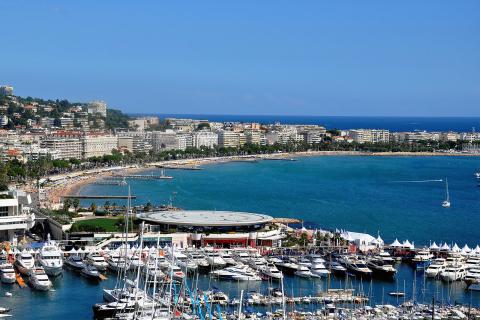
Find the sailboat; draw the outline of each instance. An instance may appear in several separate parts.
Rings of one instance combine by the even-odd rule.
[[[448,179],[446,178],[445,177],[446,187],[446,201],[445,199],[442,203],[442,207],[447,208],[451,206],[450,200],[449,197],[448,183]]]

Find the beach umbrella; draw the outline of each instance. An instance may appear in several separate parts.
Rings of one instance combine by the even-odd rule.
[[[390,243],[390,247],[399,247],[403,246],[401,244],[398,240],[399,239],[395,239],[395,240],[391,245]]]
[[[435,241],[432,245],[430,245],[429,249],[434,250],[438,250],[440,249],[438,245],[437,245]]]
[[[453,252],[457,253],[461,251],[461,250],[457,244],[456,242],[452,248],[452,252]]]

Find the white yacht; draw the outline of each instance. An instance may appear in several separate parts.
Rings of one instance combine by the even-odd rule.
[[[33,257],[30,253],[26,252],[22,252],[24,253],[19,253],[16,255],[16,259],[14,264],[15,266],[22,275],[28,275],[30,271],[34,266],[35,262]]]
[[[305,267],[310,268],[312,266],[312,262],[306,258],[300,258],[297,263],[300,266],[307,266]]]
[[[226,265],[225,259],[224,261],[219,254],[218,251],[210,250],[205,250],[204,253],[207,260],[210,266],[214,268],[218,268],[225,267]]]
[[[449,195],[448,183],[448,179],[447,178],[445,179],[446,185],[446,198],[442,203],[442,207],[443,207],[447,208],[451,206]]]
[[[440,275],[443,281],[454,281],[461,280],[466,274],[466,269],[464,265],[465,264],[454,264],[452,265],[447,265],[447,266],[444,271],[442,271]]]
[[[476,269],[470,269],[468,270],[463,278],[464,281],[468,284],[470,284],[480,282],[480,268]]]
[[[444,271],[446,267],[446,263],[445,259],[441,258],[437,258],[425,269],[425,273],[426,277],[431,277],[429,278],[437,277]]]
[[[266,265],[259,269],[260,272],[263,277],[267,279],[275,280],[279,280],[283,279],[283,275],[281,271],[273,264],[271,263],[267,263]]]
[[[108,268],[115,272],[116,272],[129,269],[129,264],[125,257],[118,254],[114,254],[107,260],[108,266]]]
[[[480,268],[480,256],[471,256],[466,260],[465,265],[467,269],[473,269],[471,268],[478,269]]]
[[[477,179],[480,179],[480,170],[479,172],[475,172],[475,174],[474,174]]]
[[[330,272],[325,266],[323,263],[313,263],[311,267],[310,268],[311,273],[314,275],[316,275],[322,277],[327,277],[330,273]]]
[[[149,280],[150,281],[154,281],[156,275],[157,282],[165,277],[165,275],[160,268],[156,264],[154,259],[149,259],[144,265],[142,269],[143,272],[148,276]]]
[[[248,263],[249,266],[256,270],[259,270],[263,268],[267,265],[267,262],[265,258],[261,257],[254,257],[249,260]]]
[[[309,268],[303,265],[299,265],[298,270],[294,272],[295,275],[304,278],[309,278],[315,276],[310,270]]]
[[[81,275],[87,278],[94,280],[101,280],[101,275],[99,271],[95,266],[88,264],[87,263],[81,271]]]
[[[133,254],[127,258],[128,260],[129,270],[135,271],[139,268],[143,267],[144,263],[143,262],[139,257],[138,254]]]
[[[97,253],[91,253],[86,257],[85,262],[88,264],[93,266],[99,270],[100,271],[105,271],[107,268],[108,264],[103,256]]]
[[[250,259],[251,258],[249,253],[246,251],[242,250],[238,250],[234,252],[235,259],[243,263],[248,263],[248,262]]]
[[[58,276],[62,274],[63,270],[63,254],[55,241],[50,239],[50,234],[48,234],[48,239],[47,241],[40,250],[38,256],[37,255],[38,262],[43,268],[46,274],[50,276]]]
[[[372,270],[366,266],[366,262],[360,259],[355,256],[345,256],[339,259],[339,261],[351,272],[358,275],[363,276],[370,277],[372,274]]]
[[[203,268],[204,269],[209,267],[209,263],[203,254],[195,250],[191,251],[188,251],[187,255],[191,261],[193,261],[199,268]]]
[[[195,271],[198,267],[197,262],[196,264],[194,260],[189,259],[187,255],[180,251],[174,250],[173,253],[173,257],[174,261],[182,270],[186,270],[188,272]]]
[[[166,274],[174,280],[182,281],[185,277],[185,273],[176,265],[171,265],[169,268],[167,273]]]
[[[40,291],[45,291],[49,290],[52,286],[52,284],[47,275],[42,267],[34,267],[30,270],[29,275],[29,280],[33,288]]]
[[[244,281],[261,281],[261,279],[258,275],[254,270],[247,266],[243,265],[244,266],[233,266],[218,270],[212,271],[211,274],[225,280]]]
[[[333,261],[331,262],[327,262],[328,267],[331,272],[339,274],[343,274],[346,273],[347,269],[338,262],[337,261]]]
[[[224,251],[220,252],[220,255],[224,261],[225,261],[227,265],[235,265],[236,263],[236,262],[231,253],[229,252],[231,251]]]
[[[5,263],[1,265],[0,266],[0,279],[2,283],[10,284],[16,282],[16,278],[15,271],[11,263]]]
[[[393,265],[395,264],[395,260],[389,253],[385,251],[380,251],[376,256],[376,258],[380,260],[385,264]]]
[[[433,258],[433,256],[428,249],[424,249],[426,250],[421,250],[417,252],[412,260],[413,263],[416,269],[423,270],[427,268],[430,264]]]

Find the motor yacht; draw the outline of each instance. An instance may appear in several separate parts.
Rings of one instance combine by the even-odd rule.
[[[192,272],[198,269],[198,265],[192,260],[188,258],[188,256],[183,253],[179,251],[174,251],[173,254],[175,263],[183,270],[185,270],[188,272]]]
[[[390,264],[386,264],[382,262],[383,261],[374,257],[368,260],[367,261],[366,265],[372,270],[373,274],[373,275],[377,275],[381,277],[391,278],[395,276],[397,272],[397,270]]]
[[[283,275],[281,271],[273,264],[272,263],[268,263],[259,269],[260,273],[264,279],[279,280],[283,279]]]
[[[138,254],[133,254],[127,258],[128,262],[129,270],[135,271],[139,268],[143,267],[144,263],[139,257]]]
[[[101,271],[105,271],[107,269],[108,265],[108,264],[103,256],[97,253],[91,253],[86,257],[85,262],[88,264],[94,266],[97,270]]]
[[[444,271],[446,267],[446,263],[445,259],[441,258],[436,258],[438,259],[433,260],[431,264],[425,269],[425,273],[426,277],[428,277],[432,278],[437,277]]]
[[[81,275],[89,279],[94,280],[101,280],[101,275],[99,271],[95,266],[88,264],[87,263],[81,271]]]
[[[246,251],[240,250],[238,250],[234,252],[234,256],[236,260],[241,262],[244,263],[248,263],[248,262],[250,259],[251,258],[249,253]]]
[[[263,268],[267,265],[267,260],[262,257],[254,257],[249,260],[248,263],[249,266],[256,270],[259,270]]]
[[[330,273],[330,272],[323,263],[312,263],[312,265],[310,268],[311,273],[314,275],[316,275],[322,277],[327,277]]]
[[[39,252],[38,257],[37,255],[38,262],[44,269],[46,274],[50,276],[58,276],[62,274],[63,270],[63,254],[55,241],[50,239],[50,235],[48,235],[48,239],[46,243],[42,247]]]
[[[225,260],[222,259],[218,252],[219,251],[211,250],[205,250],[204,253],[207,260],[209,264],[212,268],[221,268],[226,266],[226,264]]]
[[[142,269],[143,273],[147,275],[148,279],[148,280],[153,281],[155,278],[156,275],[157,282],[165,277],[165,275],[155,262],[153,259],[149,259],[144,265]]]
[[[338,262],[336,261],[330,261],[332,262],[327,262],[327,266],[330,271],[337,274],[345,274],[347,270],[347,269]]]
[[[71,269],[77,271],[81,271],[85,266],[85,264],[81,258],[77,255],[71,255],[67,257],[65,261],[65,265]]]
[[[198,268],[202,269],[203,270],[211,268],[207,260],[204,255],[199,252],[195,250],[196,251],[188,251],[187,254],[188,258],[196,264]]]
[[[29,276],[29,281],[33,288],[40,291],[45,291],[49,290],[52,286],[52,284],[44,270],[43,267],[32,267],[34,268],[30,269]]]
[[[1,265],[0,266],[0,279],[2,283],[11,284],[16,282],[16,278],[15,271],[11,263],[5,263]]]
[[[463,280],[468,285],[474,283],[480,282],[480,268],[476,269],[470,269],[468,270],[463,278]]]
[[[313,274],[312,273],[309,268],[303,265],[299,265],[298,269],[294,273],[294,275],[304,278],[308,278],[316,276]]]
[[[302,258],[298,260],[297,264],[300,266],[307,266],[305,267],[310,268],[312,266],[312,262],[308,259],[306,258]]]
[[[212,271],[211,274],[225,280],[242,281],[261,281],[261,278],[254,270],[247,266],[243,265],[244,266],[233,266],[218,270]]]
[[[16,259],[14,265],[21,274],[27,276],[32,268],[34,267],[35,262],[33,257],[30,253],[26,252],[21,252],[23,253],[19,253],[16,255]]]
[[[128,270],[129,268],[129,263],[127,259],[125,257],[118,254],[114,254],[107,260],[108,268],[113,271],[115,272]]]
[[[480,256],[472,256],[468,258],[465,263],[465,267],[468,269],[479,269],[480,267]]]
[[[289,259],[287,260],[282,260],[282,262],[277,262],[276,265],[284,274],[288,274],[292,275],[299,269],[299,265],[291,260]]]
[[[412,262],[414,266],[417,270],[425,270],[431,263],[433,258],[433,254],[431,254],[429,250],[421,250],[417,252],[412,260]]]
[[[174,280],[181,281],[185,278],[185,274],[181,269],[181,268],[176,265],[172,264],[166,273],[170,278]]]
[[[347,270],[353,273],[362,277],[370,277],[372,274],[372,270],[366,266],[366,262],[354,256],[345,256],[338,260],[347,268]]]
[[[385,251],[381,251],[374,257],[377,259],[381,260],[383,264],[395,265],[395,260],[389,253]]]
[[[220,255],[224,261],[225,261],[227,265],[235,265],[236,263],[236,262],[231,253],[229,252],[231,251],[222,251],[221,250]]]
[[[461,280],[466,274],[466,269],[464,264],[462,263],[458,264],[447,265],[445,269],[445,270],[440,273],[442,280],[450,282],[453,281]]]

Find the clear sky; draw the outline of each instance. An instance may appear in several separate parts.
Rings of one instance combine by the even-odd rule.
[[[13,85],[17,95],[50,98],[66,98],[73,101],[105,100],[112,106],[128,112],[165,113],[322,115],[480,116],[480,1],[453,0],[343,1],[297,0],[179,1],[44,1],[0,0],[0,82]]]

